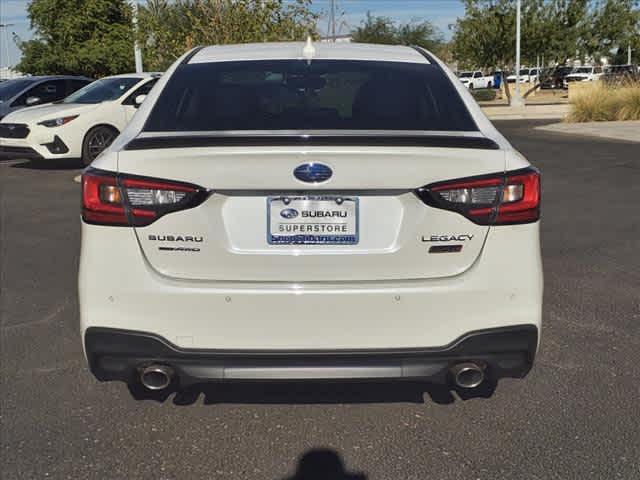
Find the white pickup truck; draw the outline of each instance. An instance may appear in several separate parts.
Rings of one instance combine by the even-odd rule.
[[[592,82],[600,79],[603,74],[603,70],[601,66],[580,66],[582,67],[577,67],[568,75],[564,79],[563,84],[564,88],[568,88],[568,84],[572,82]]]
[[[538,68],[522,68],[520,71],[520,83],[536,83],[539,79],[540,73]],[[518,76],[514,73],[507,77],[507,83],[515,83]]]
[[[459,73],[459,78],[462,83],[466,87],[470,89],[481,88],[491,88],[493,85],[493,76],[489,75],[485,75],[479,70],[474,71],[465,71]]]

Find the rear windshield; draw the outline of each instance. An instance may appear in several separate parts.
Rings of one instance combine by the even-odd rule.
[[[477,127],[451,82],[440,68],[433,65],[385,62],[357,61],[330,61],[280,60],[276,61],[253,61],[189,64],[180,66],[172,76],[160,95],[145,125],[144,131],[181,132],[189,131],[358,130],[475,131]]]

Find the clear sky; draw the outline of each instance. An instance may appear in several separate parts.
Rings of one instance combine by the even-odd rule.
[[[457,17],[463,15],[464,11],[461,0],[336,0],[338,14],[341,14],[339,33],[346,34],[352,29],[358,26],[368,11],[375,15],[386,16],[401,22],[428,20],[438,27],[445,37],[449,38],[451,34],[448,26],[454,23]],[[19,61],[20,54],[13,40],[13,34],[24,40],[29,39],[32,35],[26,13],[26,8],[30,0],[0,0],[0,24],[15,24],[6,28],[0,28],[0,66],[13,65]],[[327,33],[328,23],[328,13],[330,6],[330,0],[312,0],[312,8],[323,14],[319,24],[319,29],[322,34]]]

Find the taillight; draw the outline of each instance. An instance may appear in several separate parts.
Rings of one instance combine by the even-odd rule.
[[[457,212],[474,222],[483,225],[501,225],[536,222],[540,216],[540,173],[535,169],[530,167],[523,169],[504,173],[481,176],[435,183],[416,190],[416,195],[427,204],[434,207]]]
[[[86,223],[116,226],[147,226],[165,214],[194,207],[200,204],[209,195],[206,190],[194,185],[183,183],[119,174],[93,169],[87,169],[82,176],[82,196],[83,200],[82,217]]]

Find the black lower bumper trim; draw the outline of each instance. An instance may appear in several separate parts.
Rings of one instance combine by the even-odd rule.
[[[131,384],[137,382],[140,367],[156,363],[169,365],[174,369],[179,385],[184,386],[211,381],[258,380],[306,380],[411,379],[443,384],[448,382],[448,372],[453,365],[465,361],[473,361],[485,367],[486,376],[494,380],[505,377],[523,378],[531,369],[537,348],[538,332],[533,324],[513,327],[483,330],[469,333],[447,346],[439,348],[388,350],[287,351],[241,351],[182,349],[160,337],[149,333],[94,327],[89,328],[85,335],[85,347],[91,370],[100,381],[121,380]]]
[[[0,146],[0,156],[13,159],[43,159],[43,157],[33,149],[29,147],[20,147],[4,146]]]
[[[50,153],[55,154],[64,154],[69,152],[69,150],[65,143],[55,134],[54,139],[51,143],[41,144],[48,149]]]

